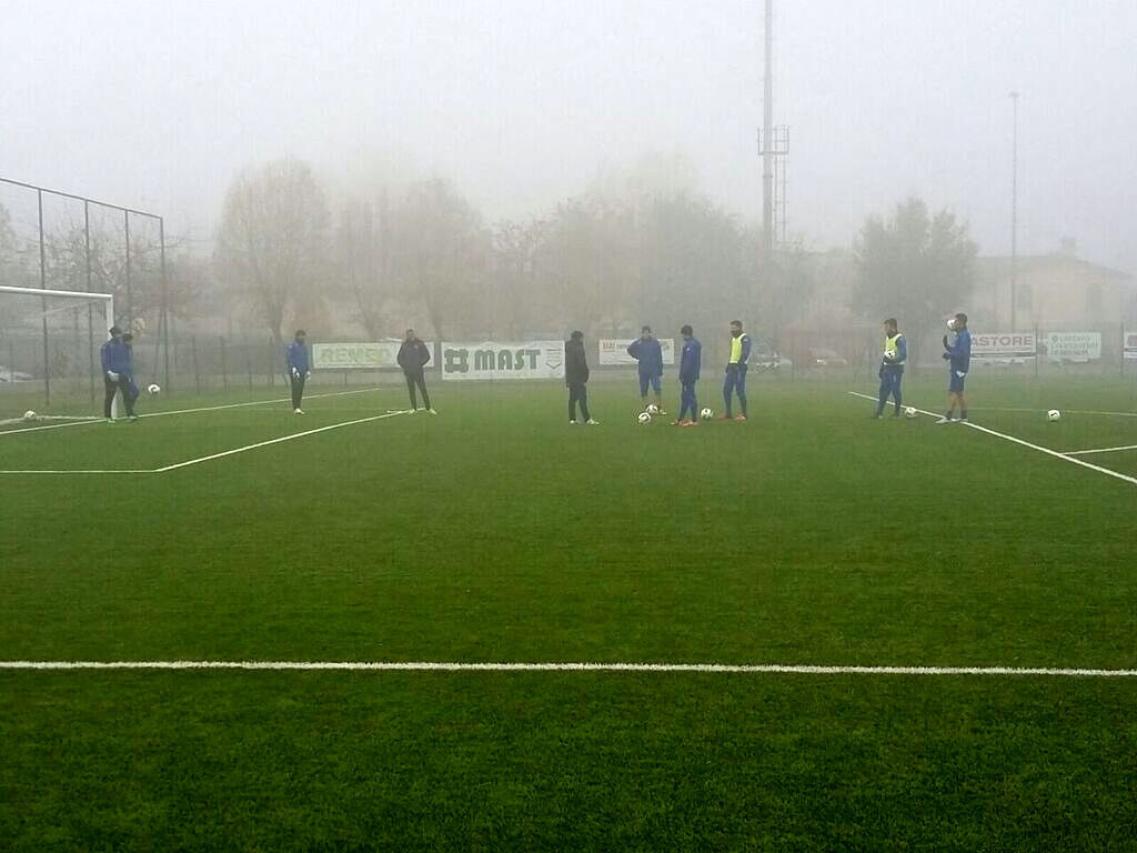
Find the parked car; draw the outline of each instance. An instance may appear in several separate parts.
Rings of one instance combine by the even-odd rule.
[[[25,382],[30,381],[34,378],[30,374],[0,365],[0,382]]]
[[[793,364],[792,360],[782,356],[775,351],[763,350],[755,350],[751,356],[751,364],[756,370],[763,371],[771,371],[788,370],[792,368]]]
[[[817,367],[847,367],[849,364],[848,360],[832,349],[822,348],[811,348],[809,352],[811,365]]]

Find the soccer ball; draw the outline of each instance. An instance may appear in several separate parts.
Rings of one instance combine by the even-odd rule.
[[[1047,420],[1050,422],[1056,422],[1060,420],[1061,414],[1059,410],[1049,410],[1047,413]]]
[[[35,420],[37,416],[35,412],[31,410],[27,410],[23,416],[24,420],[30,421]]]
[[[918,413],[916,408],[910,406],[905,408],[904,413],[906,418],[913,419],[917,417]]]
[[[947,327],[949,331],[955,331],[955,321],[954,317],[947,320]]]
[[[704,419],[712,419],[714,414],[712,409],[708,408],[703,408],[700,413],[700,417]]]
[[[650,415],[655,415],[659,413],[659,406],[653,403],[647,406],[645,412]]]
[[[161,390],[160,386],[156,383],[151,383],[147,389],[149,394],[154,395],[158,394]]]
[[[652,419],[652,415],[648,411],[644,411],[638,415],[637,421],[642,425],[645,425],[650,423]]]

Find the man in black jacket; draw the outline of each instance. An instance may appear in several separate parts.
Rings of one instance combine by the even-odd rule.
[[[418,412],[418,407],[416,393],[416,386],[421,392],[425,411],[431,414],[438,414],[431,405],[429,395],[425,385],[424,367],[431,359],[431,355],[425,343],[418,338],[413,329],[408,329],[397,356],[397,362],[404,372],[412,406],[412,410]]]
[[[598,425],[597,421],[593,420],[588,410],[586,385],[590,375],[583,343],[583,332],[573,331],[570,338],[565,345],[565,372],[566,384],[569,390],[569,401],[568,408],[570,424],[576,425],[576,408],[579,401],[581,416],[588,425]]]

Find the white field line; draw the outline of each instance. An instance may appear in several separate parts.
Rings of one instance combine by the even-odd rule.
[[[114,469],[106,470],[84,469],[59,470],[35,469],[12,469],[0,470],[0,475],[53,475],[76,474],[159,474],[217,459],[288,441],[344,427],[382,420],[401,415],[410,414],[409,410],[400,410],[325,426],[264,441],[153,469]]]
[[[291,398],[280,398],[270,400],[254,401],[213,406],[147,413],[140,415],[140,419],[147,419],[175,415],[215,411],[254,406],[258,406],[291,402]],[[23,433],[102,423],[104,419],[96,417],[92,418],[88,417],[82,420],[57,424],[41,425],[11,430],[0,431],[0,437]],[[310,395],[306,396],[305,400],[317,399],[364,393],[377,390],[374,387],[344,391]]]
[[[1126,475],[1085,461],[1074,457],[1069,454],[1043,447],[1013,436],[999,432],[972,422],[960,425],[1003,439],[1068,462],[1126,482],[1137,486],[1137,478]],[[875,397],[856,392],[849,391],[850,395],[875,401]],[[922,414],[938,417],[935,413],[917,409]]]
[[[210,670],[475,672],[546,672],[768,674],[898,676],[985,676],[1099,678],[1137,678],[1137,669],[1111,669],[981,666],[883,666],[778,664],[539,662],[521,663],[499,662],[462,662],[282,661],[169,660],[165,661],[14,661],[0,661],[0,670],[57,671],[95,670]]]
[[[280,443],[345,427],[382,420],[406,413],[401,411],[387,413],[325,426],[264,441],[244,446],[154,469],[152,473],[164,473],[178,469]]]
[[[1072,451],[1066,451],[1067,455],[1080,455],[1104,453],[1118,452],[1122,451],[1137,450],[1137,445],[1129,445],[1127,446],[1122,446],[1102,448],[1082,450]]]
[[[1065,414],[1072,414],[1110,416],[1137,418],[1137,412],[1127,412],[1092,410],[1082,410],[1060,409]],[[971,408],[971,412],[1001,412],[1045,414],[1047,410],[1028,408],[985,407]]]

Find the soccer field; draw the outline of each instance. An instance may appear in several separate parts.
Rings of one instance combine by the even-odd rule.
[[[765,848],[1108,849],[1132,846],[1137,818],[1137,448],[1137,416],[1134,380],[1037,380],[973,377],[972,427],[935,425],[933,417],[872,421],[867,381],[752,382],[750,422],[706,422],[695,430],[636,424],[636,390],[615,382],[593,383],[591,405],[600,427],[567,426],[564,390],[550,383],[434,387],[439,416],[401,414],[404,392],[313,385],[302,416],[246,395],[147,400],[139,423],[5,426],[0,434],[0,840],[13,849],[354,847]],[[31,669],[16,662],[739,664],[737,671],[686,669]],[[944,398],[939,376],[906,387],[910,404],[938,413]],[[704,381],[700,403],[720,408],[717,382]],[[920,674],[867,667],[938,668]]]

